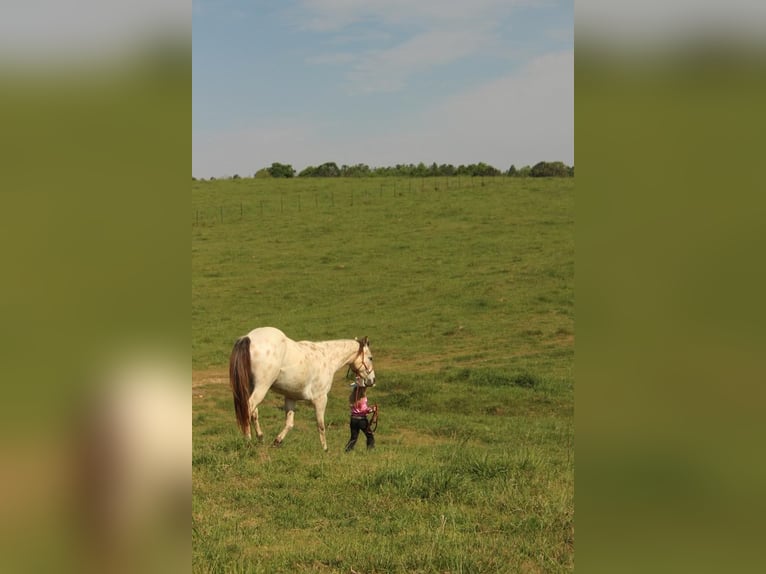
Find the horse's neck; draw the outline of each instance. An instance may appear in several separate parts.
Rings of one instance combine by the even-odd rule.
[[[359,349],[359,343],[354,340],[338,340],[334,341],[329,341],[322,343],[323,350],[327,358],[333,365],[335,371],[352,362],[356,355]]]

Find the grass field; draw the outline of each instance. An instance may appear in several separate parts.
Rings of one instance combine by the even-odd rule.
[[[232,180],[193,183],[192,190],[193,514],[194,572],[566,572],[574,567],[573,414],[574,292],[573,179],[444,178],[416,179]],[[323,340],[368,335],[372,341],[378,385],[368,394],[381,407],[376,451],[341,452],[348,437],[347,383],[338,372],[326,413],[329,453],[322,452],[310,404],[298,404],[295,427],[280,450],[245,443],[236,426],[226,368],[234,339],[261,325],[276,325],[294,339]],[[267,445],[283,425],[282,398],[269,393],[260,411]]]

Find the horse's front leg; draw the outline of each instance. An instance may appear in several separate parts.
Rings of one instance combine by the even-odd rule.
[[[284,408],[286,413],[285,418],[285,426],[275,439],[272,446],[276,447],[281,446],[282,442],[288,433],[294,426],[294,414],[296,403],[294,400],[286,398]]]
[[[323,450],[327,451],[328,449],[326,441],[324,416],[327,402],[327,395],[323,395],[316,398],[313,402],[315,408],[317,424],[321,443]]]

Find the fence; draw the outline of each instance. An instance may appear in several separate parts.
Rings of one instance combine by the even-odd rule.
[[[504,177],[461,177],[435,177],[402,179],[384,178],[357,179],[351,178],[323,180],[312,184],[312,180],[288,180],[276,182],[267,181],[272,185],[249,185],[247,179],[229,180],[217,180],[213,182],[197,182],[194,190],[204,190],[208,185],[215,196],[203,204],[200,200],[193,206],[192,225],[197,226],[228,223],[251,218],[290,214],[300,214],[323,210],[347,209],[365,205],[373,205],[374,201],[387,199],[414,200],[426,194],[441,202],[450,194],[518,180]],[[247,194],[243,198],[241,192],[234,201],[222,199],[232,191],[241,189]],[[293,189],[289,185],[298,183]]]

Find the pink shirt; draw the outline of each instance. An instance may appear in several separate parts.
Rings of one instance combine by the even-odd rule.
[[[367,402],[367,397],[365,396],[351,406],[351,416],[357,416],[361,417],[366,415],[372,412],[372,409],[368,407]]]

